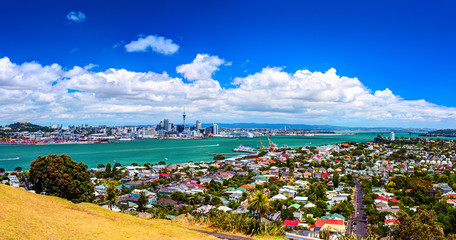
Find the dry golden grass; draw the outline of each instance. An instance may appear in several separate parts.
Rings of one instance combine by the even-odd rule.
[[[0,184],[0,239],[7,239],[109,239],[197,239],[201,240],[206,239],[217,239],[207,234],[197,232],[191,229],[188,224],[175,223],[167,220],[147,220],[124,214],[116,213],[93,204],[84,203],[80,204],[74,204],[61,198],[46,196],[30,193],[24,190]]]

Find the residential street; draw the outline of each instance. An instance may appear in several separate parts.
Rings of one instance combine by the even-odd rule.
[[[363,193],[361,188],[361,184],[357,178],[354,178],[356,186],[356,191],[354,195],[355,212],[354,217],[354,222],[352,232],[363,237],[364,237],[367,231],[367,216],[363,210],[364,205],[363,207],[362,201],[363,197]]]

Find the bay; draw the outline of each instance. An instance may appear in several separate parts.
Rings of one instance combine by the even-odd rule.
[[[128,165],[134,162],[139,164],[150,163],[157,163],[162,160],[168,163],[185,163],[191,161],[209,161],[214,158],[208,153],[233,153],[232,150],[241,144],[245,146],[254,147],[260,146],[260,142],[258,138],[215,138],[188,140],[177,140],[141,139],[116,143],[92,144],[60,144],[38,145],[0,145],[0,167],[9,171],[19,166],[24,169],[29,169],[31,162],[39,156],[45,156],[49,154],[67,154],[74,160],[78,162],[84,162],[90,168],[102,164],[119,162],[123,165]],[[357,142],[365,142],[372,141],[379,134],[383,136],[389,136],[388,132],[366,132],[362,133],[356,132],[337,132],[341,135],[292,136],[278,136],[270,137],[271,141],[280,146],[287,145],[291,147],[314,146],[339,143],[352,141]],[[400,133],[396,133],[396,137],[415,137],[419,134]],[[263,144],[267,147],[269,142],[266,137],[262,137]]]

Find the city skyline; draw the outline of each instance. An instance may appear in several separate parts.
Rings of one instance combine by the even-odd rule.
[[[106,2],[69,1],[64,3],[26,1],[29,7],[13,2],[0,2],[0,26],[4,29],[0,44],[0,125],[20,121],[40,124],[59,123],[68,125],[80,123],[118,125],[137,125],[155,123],[166,117],[174,122],[183,119],[182,108],[186,107],[185,114],[188,122],[237,123],[244,122],[324,125],[355,127],[407,127],[454,128],[456,121],[456,106],[452,98],[453,78],[455,30],[451,27],[456,21],[449,9],[454,9],[455,3],[440,1],[433,4],[419,3],[410,4],[399,3],[374,6],[356,1],[344,4],[333,1],[318,3],[289,1],[282,3],[252,1],[246,4],[235,1],[230,4],[206,2],[187,3],[178,1],[173,3],[145,2],[136,5],[121,3],[106,8]]]

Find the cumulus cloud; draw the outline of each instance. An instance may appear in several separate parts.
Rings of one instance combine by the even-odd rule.
[[[180,46],[176,44],[170,39],[165,38],[161,36],[150,35],[145,37],[141,37],[137,40],[131,42],[125,45],[126,51],[129,52],[145,52],[149,50],[166,55],[171,55],[177,52]]]
[[[406,100],[396,95],[389,89],[373,91],[366,87],[359,79],[341,76],[332,68],[325,72],[312,72],[305,69],[290,73],[281,68],[268,67],[248,76],[235,78],[230,88],[222,88],[217,80],[212,79],[212,75],[225,60],[200,53],[192,63],[179,66],[177,70],[192,82],[184,82],[181,78],[171,77],[167,73],[143,72],[136,72],[123,69],[108,69],[104,71],[93,71],[93,65],[79,66],[66,70],[57,64],[44,66],[35,62],[16,64],[6,57],[0,59],[0,119],[5,123],[20,121],[49,122],[49,119],[57,119],[61,122],[69,121],[73,123],[83,122],[154,123],[165,117],[179,121],[183,105],[187,106],[188,117],[198,116],[198,120],[232,122],[246,121],[269,122],[302,122],[318,124],[339,124],[354,123],[384,125],[393,122],[407,126],[411,124],[427,126],[441,122],[452,123],[456,122],[456,108],[441,106],[422,100]]]
[[[211,56],[207,54],[197,54],[196,58],[194,59],[192,63],[180,65],[176,69],[177,72],[183,74],[185,78],[192,81],[193,80],[211,79],[213,73],[219,70],[219,66],[225,63],[225,59],[221,59],[217,56]]]
[[[68,20],[75,22],[82,22],[86,20],[86,15],[83,13],[79,11],[75,12],[77,11],[72,11],[68,13],[66,17],[67,17]]]

